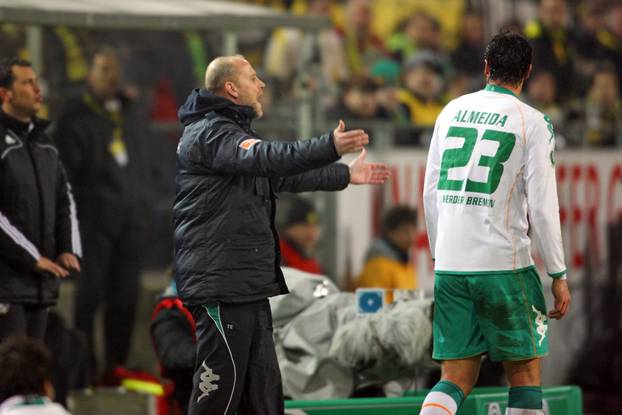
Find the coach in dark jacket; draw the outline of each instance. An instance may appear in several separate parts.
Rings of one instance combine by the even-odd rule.
[[[333,164],[342,154],[362,149],[369,139],[362,130],[345,132],[343,122],[333,133],[303,141],[289,142],[269,142],[259,139],[250,126],[252,119],[263,114],[259,99],[265,86],[249,63],[241,56],[216,58],[206,70],[206,90],[193,90],[178,115],[185,126],[178,148],[177,196],[174,207],[175,251],[175,276],[180,297],[190,308],[197,326],[198,347],[193,390],[189,407],[189,414],[226,413],[283,414],[283,400],[279,369],[272,339],[271,314],[267,297],[288,293],[281,269],[278,238],[274,223],[276,193],[282,191],[341,190],[351,183],[383,183],[389,175],[385,165],[365,163],[365,151],[350,165]]]
[[[56,303],[58,297],[59,277],[66,277],[69,270],[79,270],[78,256],[82,255],[75,206],[57,150],[45,132],[48,122],[35,116],[41,105],[41,95],[36,76],[29,62],[15,59],[0,61],[0,98],[2,102],[0,113],[0,341],[11,334],[25,334],[43,340],[47,318],[47,307]]]

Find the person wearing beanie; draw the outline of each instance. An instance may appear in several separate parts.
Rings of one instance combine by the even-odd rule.
[[[282,265],[298,269],[307,272],[315,274],[323,274],[323,269],[315,255],[316,248],[321,235],[319,216],[312,202],[300,196],[293,196],[280,199],[279,204],[285,204],[285,213],[282,225],[279,228],[280,242],[280,246],[282,257]]]

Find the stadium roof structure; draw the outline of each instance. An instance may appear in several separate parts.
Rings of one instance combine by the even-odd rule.
[[[227,1],[195,0],[21,0],[0,0],[0,22],[39,25],[64,25],[78,27],[121,29],[151,29],[166,30],[201,29],[217,29],[227,31],[240,31],[246,29],[266,29],[282,26],[296,27],[307,30],[316,30],[328,27],[330,23],[326,17],[302,16],[276,11],[270,8]]]

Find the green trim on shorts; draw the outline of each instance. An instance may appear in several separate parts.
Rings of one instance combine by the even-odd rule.
[[[517,273],[524,272],[532,269],[534,270],[536,269],[535,265],[531,265],[520,269],[510,270],[500,270],[478,271],[456,271],[434,270],[435,274],[444,275],[471,276],[482,275],[499,275]]]

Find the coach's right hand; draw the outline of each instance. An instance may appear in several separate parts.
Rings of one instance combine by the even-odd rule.
[[[64,278],[68,276],[69,272],[64,268],[58,265],[49,259],[42,256],[35,265],[35,270],[41,273],[50,273],[56,277],[60,278]]]
[[[337,152],[340,156],[348,153],[357,152],[363,149],[364,146],[369,143],[369,137],[365,131],[360,129],[348,131],[345,131],[345,123],[340,119],[338,126],[333,132],[334,144]]]
[[[563,279],[555,279],[552,283],[552,290],[554,298],[554,309],[548,312],[548,317],[555,319],[561,319],[568,311],[571,300],[571,297],[567,282],[567,280]]]

